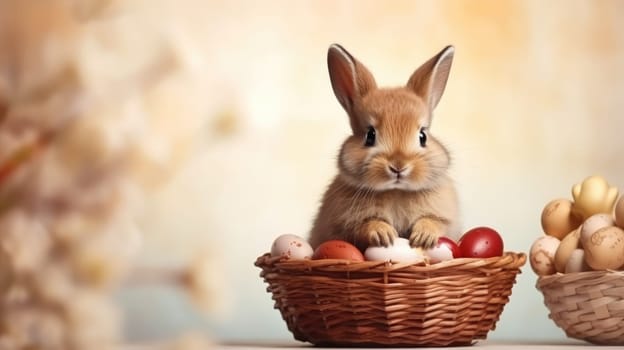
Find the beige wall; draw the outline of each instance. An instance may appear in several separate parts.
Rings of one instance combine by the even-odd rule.
[[[201,93],[212,107],[194,154],[169,185],[151,198],[141,222],[145,232],[144,263],[183,262],[203,244],[210,244],[219,260],[221,299],[225,306],[206,322],[178,292],[170,290],[128,289],[120,295],[128,313],[127,329],[131,338],[161,337],[187,327],[205,328],[222,338],[290,338],[253,265],[254,258],[268,250],[274,237],[285,232],[306,235],[324,187],[335,172],[334,160],[337,149],[348,132],[348,122],[331,91],[325,63],[326,48],[335,41],[342,44],[369,67],[381,85],[401,85],[418,65],[449,43],[456,46],[456,54],[447,89],[437,111],[431,131],[448,144],[455,158],[452,174],[459,186],[464,226],[490,225],[502,232],[508,250],[525,251],[540,233],[539,216],[544,203],[555,197],[569,197],[571,185],[596,172],[624,190],[623,132],[624,124],[624,2],[609,1],[213,1],[188,0],[154,9],[157,15],[173,15],[189,41],[185,44],[198,50],[207,89]],[[562,339],[565,335],[553,326],[535,286],[535,276],[528,266],[522,274],[496,331],[490,338]]]

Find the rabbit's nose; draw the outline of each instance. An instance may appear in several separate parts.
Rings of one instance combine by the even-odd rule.
[[[398,176],[400,176],[402,172],[404,172],[406,169],[406,167],[400,167],[400,168],[393,165],[389,165],[389,169],[390,171]]]

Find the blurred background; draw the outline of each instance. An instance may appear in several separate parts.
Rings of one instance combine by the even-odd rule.
[[[146,255],[156,260],[164,255],[188,255],[199,241],[207,240],[219,255],[223,309],[205,325],[218,337],[225,340],[290,338],[253,265],[254,258],[268,250],[273,239],[282,232],[306,235],[323,191],[335,172],[335,154],[349,130],[346,116],[334,98],[328,78],[325,57],[329,43],[339,42],[370,68],[380,85],[403,85],[413,70],[447,44],[456,45],[456,56],[447,87],[436,113],[431,131],[448,144],[454,159],[452,174],[459,188],[464,226],[490,225],[501,231],[509,250],[526,251],[541,231],[539,219],[542,208],[551,198],[570,198],[570,186],[593,174],[600,174],[617,187],[624,188],[624,163],[622,159],[624,116],[624,4],[617,1],[387,1],[351,1],[269,2],[213,1],[175,9],[205,57],[208,85],[204,95],[215,105],[208,118],[215,120],[215,135],[203,139],[205,145],[165,189],[155,195],[146,218]],[[120,298],[130,309],[128,335],[136,340],[198,323],[190,305],[166,290],[146,292],[128,291]],[[526,266],[492,339],[562,339],[565,335],[549,321],[531,269]]]
[[[137,110],[128,110],[146,132],[131,133],[133,138],[147,137],[148,154],[158,154],[158,166],[142,167],[142,204],[135,217],[142,245],[133,261],[142,268],[161,270],[179,268],[198,256],[209,257],[207,313],[172,283],[123,283],[114,295],[123,315],[123,337],[131,342],[158,341],[195,329],[221,341],[292,340],[252,262],[269,249],[273,239],[284,232],[306,236],[324,189],[334,175],[337,150],[349,132],[348,121],[331,90],[326,65],[326,50],[331,43],[340,43],[371,70],[380,86],[404,85],[413,70],[448,44],[456,45],[456,54],[446,91],[436,111],[431,131],[447,145],[453,156],[452,175],[459,189],[464,229],[484,225],[496,228],[504,237],[507,250],[527,252],[534,239],[541,235],[540,214],[546,202],[557,197],[571,198],[571,186],[596,173],[624,190],[623,148],[624,112],[624,2],[616,1],[339,1],[102,1],[106,20],[99,19],[103,55],[75,57],[93,59],[93,79],[104,88],[109,74],[144,62],[143,57],[170,55],[183,72],[150,97],[152,115],[136,118]],[[534,288],[536,277],[527,265],[519,277],[510,301],[490,339],[565,340],[565,334],[550,321],[540,293]]]

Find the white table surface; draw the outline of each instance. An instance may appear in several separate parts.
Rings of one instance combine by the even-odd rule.
[[[479,341],[474,346],[450,347],[436,347],[431,349],[475,350],[484,349],[517,350],[522,349],[541,350],[580,349],[586,348],[607,349],[624,349],[624,346],[597,346],[586,342],[571,340],[559,342],[550,342],[543,343],[526,341],[524,342]],[[260,342],[228,343],[210,345],[206,350],[255,350],[270,349],[293,350],[317,348],[310,344],[292,341],[293,342],[269,342],[264,341]],[[175,349],[173,350],[179,350],[175,348],[153,345],[130,345],[121,348],[121,350]],[[331,348],[319,347],[316,349],[338,349],[342,350],[349,349],[359,349],[357,348]],[[200,350],[194,347],[188,350]],[[371,350],[375,348],[359,348]],[[393,349],[391,348],[382,348],[385,349]]]
[[[451,349],[455,350],[470,349],[474,350],[483,349],[499,349],[503,350],[510,349],[516,350],[521,349],[550,350],[554,349],[583,348],[589,348],[596,347],[602,349],[616,348],[623,349],[624,347],[597,346],[584,342],[571,340],[559,343],[542,343],[520,342],[501,342],[491,341],[493,342],[484,341],[478,342],[472,346],[450,347],[437,347],[431,349]],[[314,348],[314,346],[306,343],[279,343],[275,344],[267,343],[261,343],[255,344],[251,343],[229,344],[220,344],[215,347],[219,349],[235,350],[252,349],[291,349]],[[318,349],[353,349],[355,348],[323,348],[319,347]],[[364,349],[372,349],[370,348],[361,348]]]

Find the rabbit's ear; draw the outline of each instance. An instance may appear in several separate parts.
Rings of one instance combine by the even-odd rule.
[[[454,46],[448,46],[439,53],[427,61],[414,72],[407,83],[407,87],[416,92],[419,96],[423,97],[428,104],[430,111],[433,111],[437,105],[445,89],[449,74],[454,54]]]
[[[377,87],[372,75],[365,66],[358,61],[347,51],[341,46],[337,44],[332,44],[328,50],[327,59],[329,73],[333,90],[338,100],[348,114],[350,119],[351,126],[354,132],[360,131],[363,127],[354,112],[354,104],[369,92]]]

